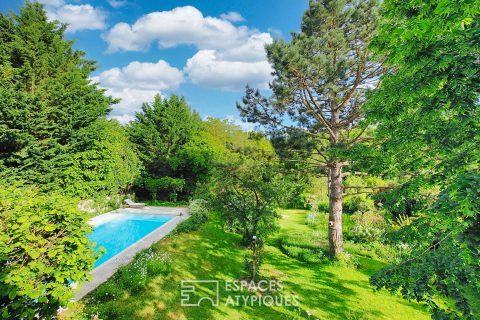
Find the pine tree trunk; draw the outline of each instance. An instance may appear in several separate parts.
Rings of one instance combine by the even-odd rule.
[[[342,216],[342,195],[343,191],[342,178],[342,164],[332,164],[329,168],[329,225],[328,230],[330,253],[330,258],[335,258],[338,254],[343,252],[343,239]]]

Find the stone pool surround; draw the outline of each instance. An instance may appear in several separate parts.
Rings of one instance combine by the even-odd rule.
[[[78,301],[113,275],[120,266],[125,265],[132,261],[135,255],[142,250],[146,249],[166,236],[181,222],[190,217],[188,208],[150,207],[152,206],[147,206],[143,208],[124,208],[115,210],[111,212],[94,217],[89,222],[91,225],[96,226],[115,218],[116,214],[123,213],[154,214],[172,216],[174,217],[164,224],[122,251],[96,268],[91,272],[92,280],[84,284],[76,294],[74,299]]]

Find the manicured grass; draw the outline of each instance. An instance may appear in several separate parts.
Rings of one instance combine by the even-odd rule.
[[[223,231],[221,222],[214,217],[198,231],[169,238],[154,245],[156,251],[169,253],[172,260],[172,270],[170,274],[151,277],[145,289],[134,293],[130,290],[120,289],[115,299],[95,301],[92,294],[88,296],[81,302],[86,316],[98,313],[101,319],[295,319],[308,318],[307,312],[311,314],[311,319],[430,319],[429,315],[424,306],[408,302],[384,292],[374,292],[368,282],[368,276],[380,267],[382,263],[365,257],[361,258],[361,268],[356,270],[332,264],[315,265],[301,262],[284,255],[275,245],[279,237],[288,233],[312,232],[311,228],[304,224],[306,212],[301,210],[287,210],[282,212],[281,228],[277,236],[272,238],[266,246],[264,263],[262,267],[262,277],[269,279],[280,279],[283,283],[283,295],[297,295],[300,305],[287,307],[244,306],[234,307],[225,305],[227,294],[221,285],[220,306],[181,307],[180,302],[181,280],[205,280],[210,279],[227,280],[244,279],[246,275],[243,270],[243,257],[246,250],[238,245],[241,236]],[[115,286],[114,281],[109,281],[108,285]]]

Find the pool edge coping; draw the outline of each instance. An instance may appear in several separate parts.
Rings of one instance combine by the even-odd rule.
[[[166,215],[173,216],[173,218],[123,250],[119,253],[92,270],[91,274],[93,279],[85,283],[75,295],[74,300],[79,301],[89,293],[106,281],[116,272],[118,268],[131,262],[137,253],[148,248],[168,235],[180,222],[184,221],[190,217],[188,208],[152,207],[147,207],[148,212],[142,211],[143,209],[127,209],[131,212],[133,210],[137,213],[146,214]],[[123,209],[118,209],[103,215],[113,215],[118,213],[122,213]],[[166,210],[171,213],[161,212],[151,212],[152,208],[161,211]],[[100,217],[99,216],[92,218],[94,219]]]

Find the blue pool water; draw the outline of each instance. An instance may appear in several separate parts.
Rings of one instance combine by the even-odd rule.
[[[97,244],[94,248],[104,247],[106,251],[95,263],[94,267],[97,267],[125,249],[150,233],[170,220],[173,217],[161,215],[129,214],[120,214],[112,220],[107,221],[95,227],[93,232],[90,234],[89,239]]]

